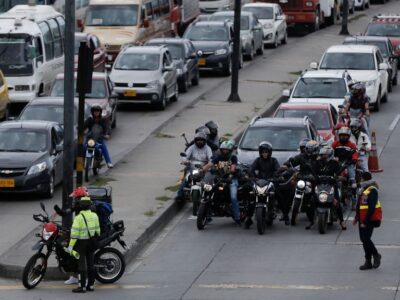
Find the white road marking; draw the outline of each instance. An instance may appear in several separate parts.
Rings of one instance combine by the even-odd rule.
[[[400,114],[397,114],[397,115],[393,121],[392,122],[390,126],[389,127],[389,131],[393,131],[397,125],[398,121],[399,123],[400,118]]]
[[[352,288],[351,286],[341,286],[319,285],[291,285],[269,284],[236,284],[230,283],[232,284],[223,284],[197,285],[202,288],[219,289],[272,289],[293,290],[348,290]]]

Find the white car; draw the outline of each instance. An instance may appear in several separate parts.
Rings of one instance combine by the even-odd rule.
[[[352,82],[352,78],[346,71],[338,70],[311,70],[302,74],[296,82],[292,91],[290,90],[284,90],[282,95],[289,98],[288,103],[325,103],[332,104],[339,112],[339,105],[343,105],[345,97],[349,92],[348,84]]]
[[[279,4],[267,3],[250,3],[246,4],[242,7],[242,11],[245,11],[254,13],[263,27],[263,37],[264,45],[270,45],[275,48],[280,44],[287,44],[287,28],[286,17],[283,12]]]
[[[378,47],[370,45],[335,45],[327,49],[323,56],[319,65],[315,62],[310,64],[311,69],[328,70],[347,70],[354,81],[364,83],[366,87],[366,92],[370,99],[370,105],[373,105],[375,110],[379,110],[381,101],[385,103],[388,99],[388,80],[389,76],[387,71],[389,67],[385,62]]]

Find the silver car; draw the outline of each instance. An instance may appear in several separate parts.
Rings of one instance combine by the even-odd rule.
[[[128,46],[121,51],[116,59],[110,74],[110,78],[114,86],[114,93],[118,95],[117,103],[142,103],[154,105],[159,109],[164,110],[168,102],[178,100],[178,83],[177,85],[178,74],[169,50],[166,46]]]

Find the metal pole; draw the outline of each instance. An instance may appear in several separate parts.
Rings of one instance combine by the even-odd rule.
[[[231,93],[227,101],[230,102],[242,102],[238,94],[238,81],[239,77],[240,45],[241,47],[240,38],[240,26],[241,4],[241,0],[235,0],[234,19],[234,33],[233,48],[232,65],[231,88]]]
[[[339,34],[342,35],[348,35],[350,34],[348,30],[348,16],[349,4],[348,0],[343,0],[343,12],[342,25],[341,30]]]
[[[65,30],[65,57],[64,80],[64,152],[63,165],[64,175],[63,177],[62,210],[71,209],[72,205],[72,200],[69,196],[73,189],[74,157],[74,151],[75,147],[74,142],[74,91],[74,43],[75,21],[75,0],[65,0],[65,19],[66,23]],[[69,228],[72,224],[72,214],[66,214],[62,220],[62,225]]]
[[[79,102],[78,126],[78,151],[77,155],[76,178],[76,186],[83,186],[83,180],[84,158],[83,148],[84,136],[84,114],[85,94],[85,90],[78,86]],[[81,65],[86,63],[86,59],[82,53],[87,53],[84,51],[82,52],[82,48],[86,48],[86,42],[82,41],[80,44],[79,56],[79,60],[78,64],[79,64],[78,74],[81,69]],[[80,82],[82,80],[80,77]]]

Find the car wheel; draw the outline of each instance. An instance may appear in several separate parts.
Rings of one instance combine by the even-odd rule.
[[[285,31],[284,37],[281,42],[283,44],[287,44],[288,40],[288,34],[286,30]]]
[[[188,79],[188,75],[186,74],[187,75],[183,75],[179,81],[179,92],[184,93],[188,91],[188,85],[189,87]]]
[[[117,118],[116,107],[114,110],[112,124],[111,123],[111,128],[114,129],[117,127]]]
[[[175,102],[178,101],[179,95],[179,87],[178,82],[176,82],[175,87],[175,92],[174,94],[170,99],[171,102]]]
[[[228,63],[223,72],[224,75],[226,76],[230,76],[232,72],[232,60],[231,57],[228,61]]]
[[[320,13],[318,9],[317,9],[315,13],[316,13],[316,16],[314,24],[311,24],[309,28],[309,32],[314,32],[319,30],[320,24]]]
[[[156,104],[156,108],[159,110],[165,110],[167,103],[167,99],[166,92],[167,91],[163,90],[160,97],[161,99],[160,103]]]
[[[388,74],[390,75],[388,80],[387,89],[388,92],[392,92],[392,81],[391,77],[392,79],[392,74]]]
[[[49,199],[53,198],[54,194],[55,186],[55,178],[54,174],[51,174],[49,182],[45,193],[44,194],[45,198],[49,198]]]
[[[381,90],[379,90],[378,94],[377,99],[374,105],[374,109],[377,113],[380,109],[381,95]]]
[[[9,106],[7,106],[4,113],[3,121],[7,121],[9,118]]]
[[[387,90],[385,94],[382,98],[381,101],[383,103],[387,103],[388,101],[388,99],[389,95]]]
[[[191,82],[193,86],[195,86],[199,85],[199,71],[197,70],[194,76],[195,77],[193,77]]]
[[[366,0],[365,8],[369,8],[368,9],[370,8],[370,4],[369,0]]]
[[[257,49],[257,54],[259,55],[263,55],[264,53],[264,48],[263,43],[261,40],[261,44],[259,49]]]
[[[244,61],[243,56],[242,54],[239,55],[240,59],[239,57],[240,61],[239,59],[239,69],[242,69],[244,65]]]
[[[276,33],[275,37],[274,42],[272,45],[273,48],[277,48],[279,44],[278,41],[278,37]]]
[[[249,54],[246,55],[247,60],[251,60],[250,61],[254,59],[254,44],[251,44],[250,50]]]
[[[355,3],[353,3],[353,5],[351,9],[349,11],[350,14],[354,14],[355,10]]]

